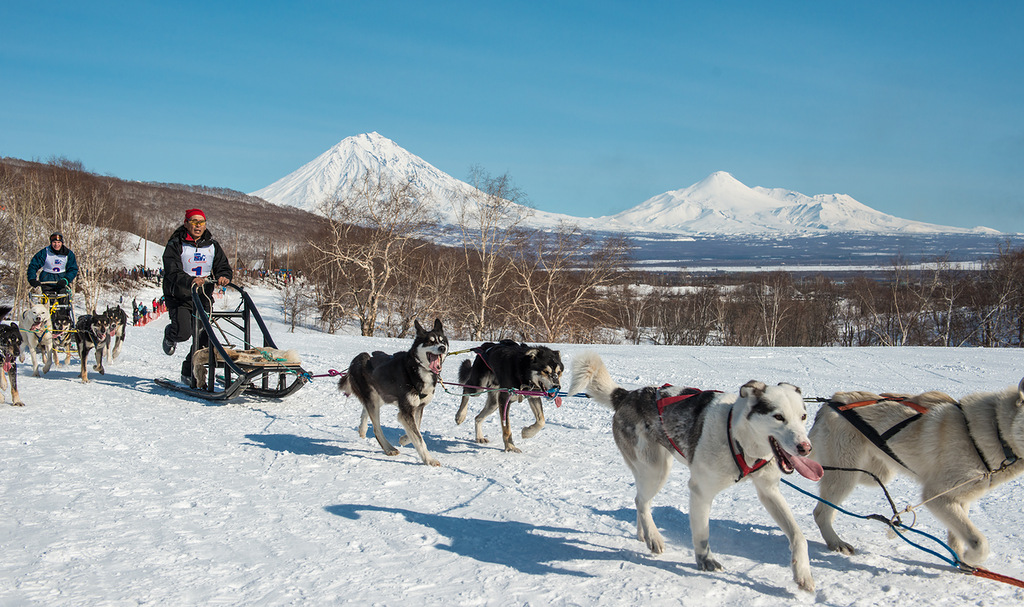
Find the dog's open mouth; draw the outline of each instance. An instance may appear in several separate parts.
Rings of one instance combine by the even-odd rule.
[[[804,457],[790,453],[783,449],[774,438],[769,437],[769,442],[776,457],[777,464],[784,474],[790,474],[795,470],[801,475],[813,481],[817,481],[821,479],[823,475],[823,469],[819,463]]]
[[[440,374],[442,367],[442,357],[436,354],[428,352],[427,355],[428,364],[431,371],[436,374]]]

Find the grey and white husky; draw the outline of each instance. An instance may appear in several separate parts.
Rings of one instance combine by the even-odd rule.
[[[744,479],[752,479],[762,504],[789,539],[794,580],[802,590],[813,591],[814,584],[810,569],[807,542],[778,486],[782,474],[795,471],[815,481],[822,476],[821,466],[806,458],[812,448],[805,429],[807,413],[799,388],[789,384],[770,386],[755,380],[741,386],[739,395],[668,386],[626,390],[614,382],[600,357],[590,351],[573,358],[571,394],[582,391],[598,402],[614,409],[612,435],[636,482],[637,536],[656,554],[664,552],[664,542],[652,519],[651,502],[668,479],[673,457],[689,466],[689,520],[698,569],[714,572],[723,568],[711,551],[709,541],[709,522],[712,500],[720,491]]]
[[[422,437],[420,428],[424,408],[432,399],[448,349],[448,341],[440,320],[436,319],[432,329],[428,331],[421,326],[418,320],[414,323],[416,334],[412,345],[408,351],[389,354],[383,352],[361,353],[351,361],[347,374],[339,382],[339,390],[356,396],[364,408],[361,416],[359,434],[365,439],[368,420],[373,422],[374,435],[385,453],[392,457],[400,452],[385,438],[379,416],[381,404],[388,403],[398,405],[398,420],[407,432],[399,440],[401,446],[411,442],[426,465],[439,466],[439,461],[430,455]]]
[[[887,483],[899,473],[914,477],[921,485],[926,507],[947,527],[949,544],[967,564],[979,564],[987,558],[990,548],[985,537],[968,517],[970,505],[994,487],[1024,473],[1024,381],[1018,384],[997,392],[982,392],[963,397],[960,402],[941,392],[929,392],[919,395],[880,395],[864,392],[835,393],[830,404],[819,409],[810,436],[816,446],[815,457],[825,467],[854,468],[871,472]],[[865,473],[827,469],[820,483],[820,497],[838,506],[859,483],[873,483]],[[838,536],[833,527],[835,509],[820,503],[814,510],[814,517],[828,548],[851,555],[855,549]],[[857,418],[849,421],[835,409],[836,405],[856,412]],[[855,423],[882,441],[877,446]]]

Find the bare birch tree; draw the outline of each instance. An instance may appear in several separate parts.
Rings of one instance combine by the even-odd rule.
[[[396,183],[385,175],[366,173],[358,187],[344,199],[332,198],[321,204],[320,211],[329,220],[326,237],[309,242],[317,255],[313,266],[332,280],[339,280],[345,293],[344,301],[329,302],[334,306],[351,306],[352,313],[359,321],[362,336],[373,336],[377,328],[384,301],[389,298],[407,261],[425,242],[419,240],[435,222],[434,213],[429,203],[429,194],[420,190],[410,181]]]
[[[611,319],[606,301],[598,291],[610,285],[622,272],[627,256],[628,247],[625,238],[607,238],[597,244],[591,236],[583,233],[577,225],[562,225],[552,233],[536,232],[532,240],[532,248],[521,250],[514,266],[522,292],[521,296],[526,313],[520,316],[520,320],[528,324],[539,339],[546,342],[573,340],[590,333],[599,325]]]
[[[507,173],[494,178],[479,167],[473,167],[470,171],[469,183],[473,189],[459,193],[452,203],[456,212],[467,275],[463,285],[468,300],[466,308],[472,340],[482,340],[490,327],[489,311],[502,281],[514,270],[509,261],[523,242],[522,224],[533,213],[527,204],[525,195],[519,188],[515,187]]]

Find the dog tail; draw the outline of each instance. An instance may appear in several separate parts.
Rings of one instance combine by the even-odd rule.
[[[371,390],[369,384],[369,377],[372,372],[371,363],[371,355],[365,352],[356,356],[351,362],[347,374],[339,380],[339,390],[347,394],[355,395],[361,402],[365,403],[369,401]]]
[[[464,384],[468,382],[473,364],[473,362],[469,359],[465,359],[461,364],[458,372],[459,382]]]
[[[572,365],[572,379],[569,394],[583,392],[598,402],[610,408],[614,408],[614,394],[622,389],[611,377],[599,355],[589,350],[574,357]]]

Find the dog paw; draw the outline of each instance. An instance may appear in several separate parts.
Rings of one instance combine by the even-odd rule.
[[[24,407],[25,405],[25,403],[20,401],[15,402],[11,403],[11,406],[20,407]]]
[[[813,593],[815,589],[815,585],[812,577],[809,573],[805,575],[794,576],[794,580],[799,588],[801,590],[806,592]]]
[[[711,572],[724,570],[724,567],[719,562],[709,555],[707,556],[697,556],[696,559],[698,570]]]
[[[487,444],[489,443],[489,439],[485,437],[476,437],[476,442],[480,444]]]
[[[455,416],[455,423],[460,426],[465,420],[467,416],[466,412],[460,409]]]
[[[538,433],[540,429],[534,426],[523,427],[521,434],[522,438],[526,439],[534,437]]]
[[[407,435],[403,435],[399,438],[399,442],[401,446],[403,446],[407,445],[411,442]]]
[[[391,448],[393,449],[385,449],[384,452],[387,456],[396,456],[400,454],[400,451],[397,449]]]
[[[437,459],[433,458],[429,458],[424,462],[427,464],[434,467],[438,467],[441,465],[440,463]]]
[[[521,449],[520,449],[513,444],[507,444],[505,447],[505,452],[518,453],[522,453]]]
[[[665,550],[665,546],[663,538],[659,535],[647,538],[641,537],[640,540],[644,542],[652,553],[656,555],[663,554]]]
[[[855,554],[855,549],[852,545],[840,540],[837,542],[827,544],[827,547],[832,551],[838,552],[845,555],[851,555]]]

